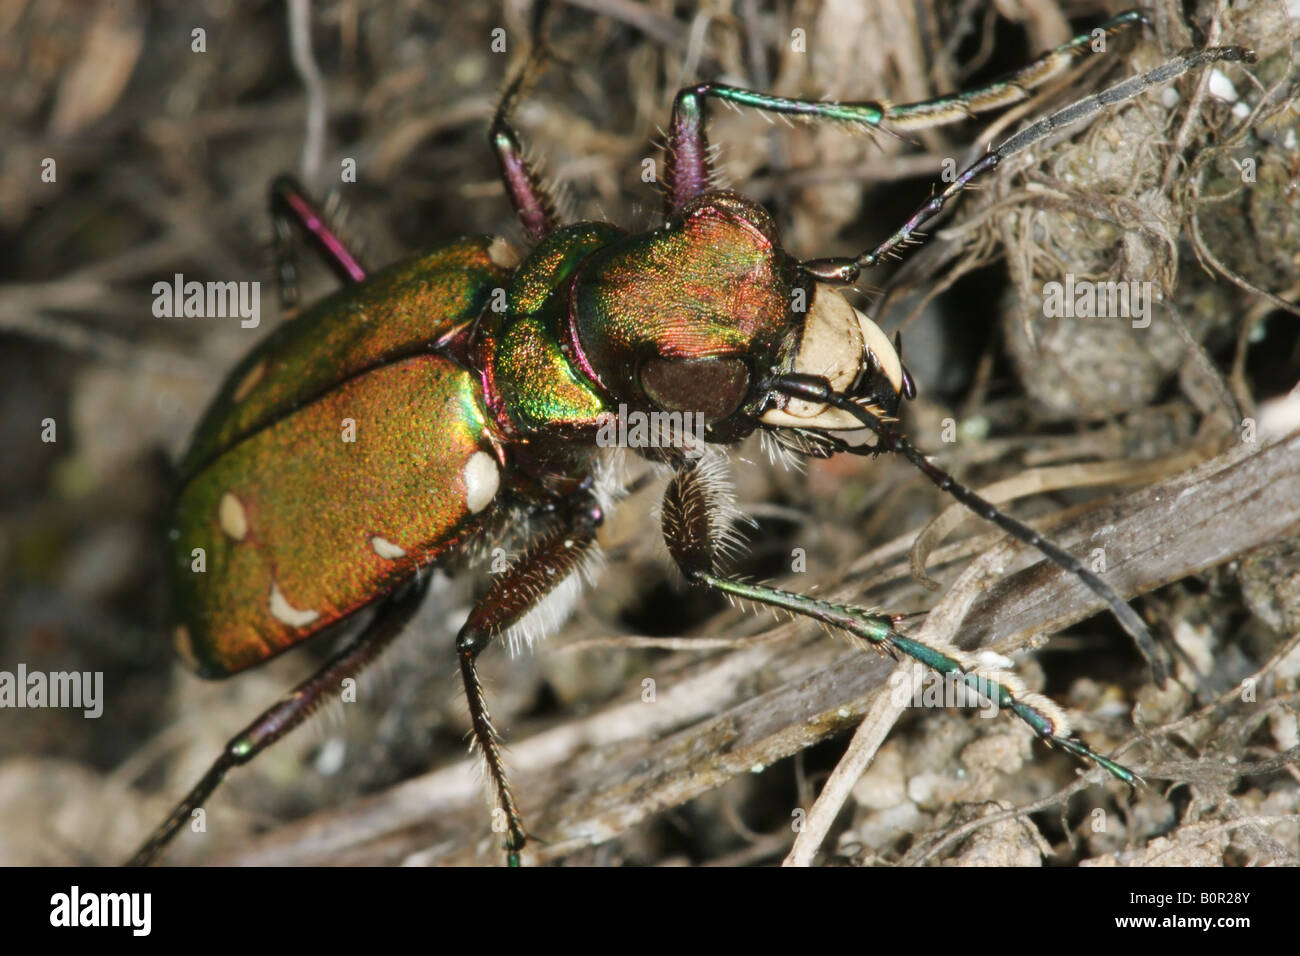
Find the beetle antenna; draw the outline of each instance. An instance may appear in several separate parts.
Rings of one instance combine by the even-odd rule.
[[[1132,607],[1120,598],[1113,589],[1071,555],[1028,526],[1006,514],[932,462],[918,449],[899,434],[875,411],[832,389],[826,380],[816,376],[791,373],[774,378],[772,388],[788,396],[835,407],[850,414],[877,435],[879,444],[856,453],[871,453],[882,449],[901,453],[937,486],[978,515],[1024,543],[1033,547],[1079,579],[1106,602],[1112,612],[1146,659],[1156,682],[1163,684],[1167,678],[1167,672],[1148,628]]]

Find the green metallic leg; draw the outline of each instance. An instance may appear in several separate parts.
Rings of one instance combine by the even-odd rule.
[[[982,697],[1012,711],[1034,730],[1041,738],[1099,766],[1132,787],[1140,780],[1132,771],[1099,754],[1070,733],[1062,713],[1048,700],[1019,690],[1007,676],[983,672],[973,658],[954,647],[939,648],[920,643],[896,631],[893,617],[849,606],[835,604],[767,586],[745,582],[715,572],[710,516],[717,504],[712,500],[708,484],[695,468],[681,467],[668,486],[663,502],[663,535],[676,564],[691,582],[728,595],[814,619],[849,635],[855,642],[887,653],[905,655],[946,676],[953,677]]]
[[[1216,62],[1255,62],[1255,53],[1242,47],[1206,48],[1190,55],[1176,57],[1143,75],[1131,78],[1063,108],[1022,130],[999,144],[963,171],[944,189],[921,205],[902,227],[877,247],[854,258],[829,258],[807,261],[802,264],[807,271],[823,281],[845,284],[856,283],[862,270],[876,265],[911,241],[921,227],[937,216],[953,198],[977,178],[992,171],[1003,161],[1034,146],[1055,132],[1093,115],[1104,109],[1133,98],[1155,87],[1170,82],[1191,71]]]
[[[1018,540],[1036,549],[1065,570],[1071,573],[1107,603],[1117,620],[1129,635],[1150,666],[1154,680],[1163,685],[1169,672],[1161,659],[1157,646],[1142,618],[1100,578],[1071,555],[1026,525],[1009,516],[935,465],[873,410],[833,391],[826,380],[815,376],[788,374],[772,380],[769,387],[784,394],[821,404],[830,404],[856,417],[880,438],[877,446],[850,446],[837,439],[831,439],[831,446],[838,452],[853,454],[875,454],[882,450],[901,453],[942,491],[949,494],[981,518],[992,523]]]
[[[329,695],[338,693],[343,679],[353,677],[374,660],[403,631],[414,615],[428,589],[428,576],[412,582],[378,608],[373,619],[351,643],[328,661],[322,668],[262,714],[228,742],[222,753],[195,786],[129,860],[126,866],[145,866],[152,862],[190,819],[194,810],[202,806],[232,768],[246,763],[305,721]]]
[[[877,101],[844,102],[786,98],[721,84],[705,83],[681,90],[675,99],[667,143],[666,212],[671,216],[687,202],[710,188],[709,148],[705,126],[704,101],[711,97],[727,103],[803,119],[836,122],[895,135],[957,121],[1027,99],[1031,91],[1062,73],[1076,58],[1092,49],[1092,33],[1081,35],[1036,59],[1026,67],[972,91],[947,95],[914,103],[895,105]],[[1144,21],[1137,11],[1129,11],[1104,22],[1099,28],[1112,34]]]
[[[505,813],[507,865],[518,866],[527,837],[507,776],[499,739],[487,707],[484,690],[476,668],[477,658],[495,637],[525,617],[561,582],[574,573],[595,544],[595,533],[604,517],[595,501],[584,496],[570,503],[569,515],[561,526],[536,541],[504,571],[494,576],[488,591],[476,604],[458,636],[456,644],[475,740],[482,752],[489,775],[497,795],[500,810]]]

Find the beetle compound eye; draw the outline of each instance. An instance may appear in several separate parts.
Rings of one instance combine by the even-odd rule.
[[[655,358],[645,361],[640,372],[640,384],[648,398],[665,411],[702,414],[706,425],[721,421],[732,415],[745,399],[749,389],[750,376],[748,367],[738,359],[715,358],[694,360]]]

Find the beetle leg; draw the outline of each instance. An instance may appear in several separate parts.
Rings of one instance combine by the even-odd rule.
[[[527,836],[508,780],[498,736],[492,722],[475,662],[494,638],[526,616],[559,584],[576,571],[595,543],[595,533],[604,516],[595,501],[584,494],[575,503],[565,524],[538,539],[504,571],[494,576],[491,585],[475,606],[459,634],[456,644],[475,741],[480,747],[502,811],[505,815],[507,864],[518,867]]]
[[[903,655],[961,683],[999,708],[1010,709],[1043,739],[1103,768],[1132,787],[1140,780],[1132,771],[1101,755],[1071,733],[1064,713],[1050,700],[1026,691],[1014,675],[985,670],[976,658],[951,645],[930,646],[897,632],[893,616],[846,605],[840,605],[768,586],[750,583],[715,571],[716,545],[709,516],[719,505],[696,467],[682,466],[678,469],[663,496],[662,524],[665,541],[678,567],[691,583],[713,589],[734,599],[749,601],[815,620],[848,636],[851,642],[896,656]]]
[[[525,63],[511,79],[498,104],[489,131],[489,141],[497,160],[502,180],[511,203],[517,214],[529,239],[537,242],[554,232],[558,224],[554,201],[525,156],[517,134],[509,122],[509,117],[525,87],[529,85],[544,64],[548,53],[539,22],[535,24],[533,46]]]
[[[854,258],[841,257],[812,260],[802,263],[804,269],[823,281],[850,285],[857,280],[862,269],[873,267],[885,258],[896,255],[898,249],[913,241],[920,228],[938,215],[952,199],[974,180],[996,168],[1001,162],[1032,147],[1057,131],[1121,102],[1131,99],[1155,87],[1168,83],[1190,71],[1215,62],[1255,62],[1254,51],[1237,47],[1217,47],[1174,58],[1145,74],[1127,79],[1098,93],[1079,100],[1041,119],[993,147],[982,157],[962,171],[941,191],[919,206],[912,216],[892,235],[877,247]]]
[[[855,454],[875,454],[882,450],[893,451],[903,455],[942,491],[949,494],[979,517],[994,524],[1018,540],[1036,549],[1063,569],[1071,573],[1107,603],[1117,620],[1130,636],[1151,667],[1153,678],[1162,685],[1168,677],[1168,669],[1161,660],[1158,648],[1142,618],[1105,582],[1071,555],[1033,529],[1000,510],[937,466],[873,411],[834,391],[824,378],[790,373],[772,381],[773,387],[787,395],[834,406],[856,417],[879,437],[877,446],[848,446],[839,441],[837,450]]]
[[[426,592],[430,578],[426,576],[412,582],[382,604],[362,632],[314,674],[262,714],[228,742],[222,753],[200,780],[128,862],[128,866],[148,865],[210,796],[231,768],[246,763],[306,720],[330,694],[337,692],[343,679],[354,676],[374,660],[410,622]]]
[[[703,103],[709,96],[731,104],[799,118],[843,123],[896,136],[901,132],[926,128],[966,119],[976,114],[1010,105],[1028,98],[1030,91],[1062,73],[1079,55],[1093,48],[1093,32],[1077,37],[1005,77],[974,90],[901,105],[878,101],[841,102],[782,97],[722,84],[704,83],[682,89],[675,98],[666,151],[666,211],[670,216],[686,202],[710,188],[709,154]],[[1099,28],[1113,34],[1143,20],[1137,11],[1129,11],[1103,23]]]
[[[366,277],[367,271],[356,256],[328,224],[324,215],[295,178],[286,173],[276,177],[269,188],[269,204],[276,235],[276,268],[283,313],[295,311],[298,301],[296,269],[292,254],[294,226],[301,230],[329,268],[344,283],[360,282]]]

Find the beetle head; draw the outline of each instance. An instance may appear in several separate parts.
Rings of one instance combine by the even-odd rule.
[[[891,416],[911,384],[895,349],[881,331],[833,287],[816,281],[781,247],[774,222],[762,207],[734,193],[716,190],[696,198],[658,230],[613,242],[589,256],[572,286],[570,335],[575,359],[612,400],[633,410],[693,413],[702,416],[710,442],[735,442],[760,426],[813,431],[862,428],[846,413],[772,392],[765,383],[774,375],[796,372],[825,376],[837,391],[868,400]]]
[[[773,222],[761,207],[731,192],[709,192],[691,203],[659,229],[612,243],[589,257],[572,289],[572,329],[584,370],[616,401],[639,410],[698,413],[708,426],[710,440],[726,441],[755,428],[744,407],[753,400],[757,378],[771,366],[789,336],[791,292],[801,280],[797,262],[780,248]]]

